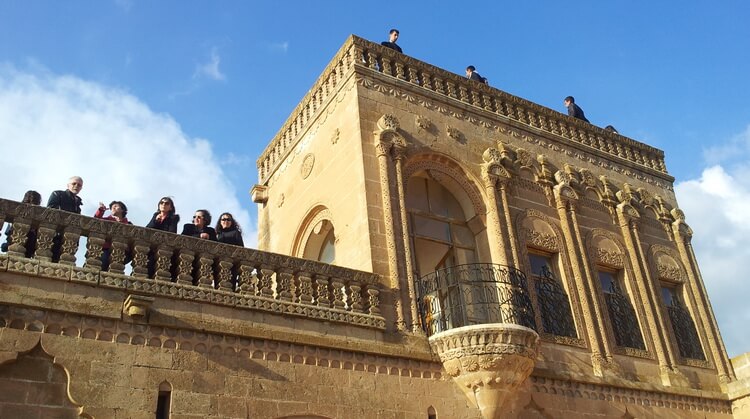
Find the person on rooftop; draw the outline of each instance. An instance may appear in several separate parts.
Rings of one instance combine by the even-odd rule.
[[[590,123],[588,119],[586,118],[582,109],[575,103],[575,99],[571,96],[567,96],[564,100],[564,104],[568,111],[568,115],[573,117]]]
[[[397,39],[398,41],[399,35],[399,31],[396,29],[391,29],[389,35],[389,41],[385,41],[381,43],[381,45],[394,50],[400,53],[403,53],[401,47],[396,44]]]
[[[487,79],[483,77],[477,72],[475,66],[471,65],[466,68],[466,76],[468,79],[477,81],[485,84],[489,84],[488,83]]]

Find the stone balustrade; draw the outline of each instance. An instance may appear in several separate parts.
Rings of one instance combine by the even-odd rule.
[[[378,275],[337,266],[140,227],[103,220],[39,206],[34,206],[0,198],[0,225],[4,222],[13,223],[12,243],[6,255],[0,255],[0,270],[67,280],[103,287],[119,288],[133,293],[191,300],[351,324],[380,329],[385,327],[379,304],[380,285]],[[31,229],[37,232],[36,250],[30,258],[24,257],[26,236]],[[111,243],[111,262],[107,271],[102,271],[101,256],[106,241]],[[53,239],[61,240],[61,253],[57,262],[52,262]],[[79,246],[85,247],[85,260],[78,262]],[[127,275],[125,263],[132,256],[132,270]]]
[[[663,151],[613,132],[598,127],[481,83],[476,82],[358,37],[352,35],[348,39],[258,159],[259,183],[264,184],[287,154],[301,138],[309,124],[342,84],[354,68],[363,74],[371,72],[387,75],[420,89],[424,89],[495,115],[573,142],[582,149],[594,149],[613,157],[635,164],[643,170],[662,176],[667,175]]]

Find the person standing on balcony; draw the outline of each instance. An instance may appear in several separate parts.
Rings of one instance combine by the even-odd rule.
[[[198,238],[207,239],[213,241],[217,241],[216,231],[208,225],[211,223],[211,215],[209,211],[204,209],[196,210],[193,220],[193,224],[185,224],[183,227],[182,235],[186,235]]]
[[[109,206],[110,214],[105,217],[104,215],[107,208],[102,201],[99,203],[99,207],[93,216],[96,218],[118,222],[125,224],[132,224],[127,218],[127,206],[121,201],[112,201]],[[102,245],[102,254],[101,258],[102,264],[101,270],[106,271],[109,269],[111,250],[112,243],[108,240]],[[131,258],[129,252],[125,258],[124,263],[127,264]]]
[[[397,39],[398,41],[399,35],[399,31],[396,29],[391,29],[389,35],[389,41],[385,41],[380,44],[384,46],[394,50],[400,53],[403,53],[401,47],[396,44]]]
[[[575,103],[575,99],[571,96],[567,96],[564,100],[564,104],[568,111],[568,115],[573,117],[584,121],[590,123],[590,121],[586,118],[582,109]]]
[[[50,196],[48,200],[47,207],[80,214],[81,210],[82,200],[78,195],[83,187],[83,181],[81,177],[77,176],[74,176],[69,179],[66,190],[55,190]]]
[[[37,231],[33,229],[30,229],[26,236],[25,247],[25,257],[29,258],[33,256],[36,249],[37,235]],[[36,191],[30,190],[25,193],[21,202],[26,204],[37,205],[41,205],[41,195]],[[0,249],[3,252],[8,252],[8,249],[12,242],[13,225],[9,225],[5,231],[6,237],[6,242],[1,245]]]
[[[217,233],[218,242],[239,246],[244,246],[241,227],[239,225],[230,213],[224,212],[221,215],[215,229]]]
[[[48,200],[47,207],[80,214],[81,212],[82,199],[78,196],[83,186],[83,179],[78,176],[74,176],[69,179],[66,190],[57,190],[52,193]],[[52,262],[58,262],[60,258],[62,250],[63,238],[62,234],[58,233],[53,238],[53,243],[51,248],[52,256]]]
[[[468,79],[477,81],[486,84],[488,84],[488,80],[480,75],[476,70],[476,68],[472,65],[471,65],[466,68],[466,76]]]
[[[174,233],[177,233],[177,225],[181,217],[177,214],[172,198],[168,197],[162,197],[157,205],[157,210],[153,215],[146,227]]]

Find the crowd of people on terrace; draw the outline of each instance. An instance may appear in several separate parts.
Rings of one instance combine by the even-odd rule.
[[[230,212],[224,212],[220,215],[215,227],[211,227],[212,215],[207,209],[200,209],[195,212],[191,223],[184,224],[181,234],[197,238],[220,242],[231,245],[244,246],[241,227]],[[73,176],[68,180],[67,189],[53,191],[47,202],[47,207],[74,213],[81,214],[82,201],[79,194],[83,186],[83,179],[78,176]],[[171,197],[165,196],[158,201],[157,208],[146,227],[173,233],[177,233],[178,224],[180,217],[176,212],[175,204]],[[128,207],[123,201],[113,201],[107,206],[101,201],[93,216],[100,219],[127,224],[133,224],[127,219]],[[37,231],[31,228],[26,237],[25,246],[25,257],[31,257],[35,254],[37,241]],[[26,204],[41,205],[42,197],[37,191],[29,190],[25,194],[21,202]],[[63,239],[62,235],[58,234],[53,238],[52,253],[52,260],[56,262],[60,258]],[[107,240],[102,247],[102,269],[106,270],[109,265],[112,244]],[[6,241],[0,247],[3,252],[7,252],[12,243],[13,226],[9,225],[5,231]],[[127,255],[125,263],[130,261],[131,256]]]
[[[572,117],[590,123],[590,121],[585,117],[584,112],[575,102],[574,96],[568,96],[562,101],[567,110],[567,114]],[[403,54],[402,48],[397,44],[400,34],[399,30],[394,28],[389,31],[389,40],[381,42],[382,46],[389,48]],[[467,78],[484,84],[489,84],[487,78],[481,76],[476,70],[475,66],[468,65],[465,72]],[[619,133],[612,125],[607,125],[604,129],[615,133]]]

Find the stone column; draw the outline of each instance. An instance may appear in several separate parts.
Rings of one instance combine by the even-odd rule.
[[[495,163],[486,163],[482,165],[482,177],[488,201],[487,208],[487,230],[490,253],[492,263],[507,266],[508,262],[501,223],[501,219],[499,213],[499,198],[497,192],[496,185],[499,181],[499,177],[491,172]]]
[[[561,223],[566,246],[569,250],[571,266],[574,274],[577,294],[582,310],[586,332],[591,342],[592,360],[595,375],[602,376],[608,370],[617,374],[619,369],[611,352],[612,346],[605,331],[604,319],[606,315],[595,296],[596,287],[593,281],[585,246],[581,235],[577,219],[576,208],[578,197],[577,193],[567,184],[562,183],[555,186],[553,190],[556,202],[556,206]]]
[[[638,290],[645,305],[646,318],[659,364],[662,383],[666,385],[673,385],[679,383],[687,383],[685,377],[676,369],[674,355],[668,337],[669,326],[664,318],[659,302],[660,292],[654,284],[640,244],[640,239],[638,231],[640,215],[633,207],[626,203],[622,203],[617,206],[617,213],[622,234],[633,269]]]
[[[389,274],[396,313],[396,326],[399,331],[406,331],[406,326],[403,311],[403,307],[399,274],[398,270],[396,240],[393,223],[393,212],[390,189],[391,185],[390,172],[390,160],[389,156],[392,143],[385,139],[382,134],[376,137],[375,147],[378,159],[382,197],[383,211],[383,219],[388,257],[388,266]]]
[[[394,144],[393,150],[394,154],[396,174],[396,184],[403,242],[405,268],[408,294],[410,302],[411,323],[410,328],[412,333],[423,334],[418,317],[417,303],[417,298],[415,290],[415,283],[416,279],[413,272],[411,245],[409,233],[408,219],[407,210],[405,202],[405,183],[403,177],[403,162],[405,155],[405,145],[401,144]]]
[[[675,218],[672,228],[675,242],[683,264],[687,271],[689,290],[693,297],[699,316],[699,321],[702,325],[706,335],[713,360],[719,374],[720,381],[725,384],[736,379],[735,373],[728,359],[727,354],[704,284],[691,243],[693,233],[691,228],[685,223],[682,211],[676,209],[672,211]]]

